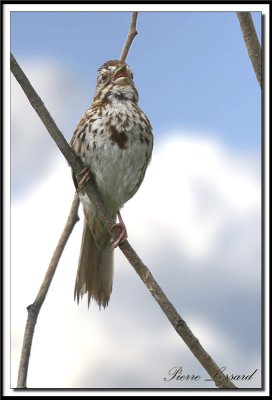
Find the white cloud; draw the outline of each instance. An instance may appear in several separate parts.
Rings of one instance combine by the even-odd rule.
[[[150,168],[147,173],[144,183],[145,191],[141,190],[126,207],[126,218],[134,218],[135,209],[142,209],[137,218],[138,232],[146,236],[150,234],[149,230],[153,225],[155,233],[159,222],[164,231],[167,238],[168,229],[175,232],[175,241],[183,247],[189,257],[202,258],[207,255],[213,250],[216,239],[223,225],[232,218],[241,220],[245,219],[255,211],[259,212],[260,204],[260,182],[247,170],[247,166],[243,166],[243,160],[239,160],[212,139],[208,140],[202,137],[191,137],[185,134],[172,137],[154,154]],[[139,227],[145,226],[144,233]],[[139,206],[145,204],[144,210]]]
[[[178,307],[184,294],[175,292],[179,285],[177,278],[193,294],[182,305],[185,320],[192,319],[196,336],[211,350],[213,357],[236,369],[244,367],[247,360],[258,368],[260,355],[254,341],[249,343],[246,353],[240,346],[235,327],[224,334],[225,324],[235,325],[233,309],[226,306],[233,296],[242,296],[250,290],[259,293],[259,246],[254,243],[259,234],[256,230],[260,219],[260,184],[255,175],[251,175],[247,163],[235,157],[212,139],[191,138],[180,131],[180,136],[167,134],[167,141],[155,147],[153,159],[141,189],[122,211],[128,229],[129,240],[141,257],[150,267],[158,282]],[[190,372],[203,371],[169,324],[147,291],[117,249],[115,256],[115,277],[114,290],[109,307],[101,312],[93,303],[88,311],[85,300],[79,307],[73,301],[73,289],[82,230],[82,221],[77,224],[66,248],[38,320],[31,356],[28,383],[29,387],[156,387],[164,386],[163,378],[169,369],[182,362]],[[34,299],[66,219],[74,192],[69,169],[64,161],[55,166],[54,172],[41,181],[31,193],[21,201],[12,204],[11,236],[12,250],[12,386],[16,386],[16,377],[26,315],[25,309]],[[239,259],[235,266],[225,264],[226,260],[219,257],[226,245],[230,227],[234,230],[231,235],[246,245],[247,255],[237,246],[230,245],[228,249],[230,260]],[[219,303],[225,317],[215,312],[208,315],[202,314],[204,299]],[[207,270],[211,277],[210,283],[204,282],[199,270],[200,265],[204,268],[206,259],[209,263]],[[217,285],[213,286],[221,262],[220,270],[224,291]],[[162,265],[161,255],[171,262],[168,275]],[[236,311],[239,319],[246,318],[238,303]],[[258,331],[259,319],[252,321],[252,314],[249,318]],[[181,271],[179,267],[179,258],[185,263],[185,270]],[[241,277],[245,268],[253,270],[251,274]],[[190,264],[191,270],[186,269],[186,262]],[[258,262],[253,263],[254,256]]]

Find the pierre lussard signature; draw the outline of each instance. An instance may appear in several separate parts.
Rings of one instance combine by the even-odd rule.
[[[168,371],[168,376],[164,378],[164,381],[185,381],[196,382],[204,379],[206,381],[212,381],[215,377],[221,373],[224,373],[229,380],[234,381],[251,381],[257,373],[258,369],[255,369],[255,370],[245,374],[245,373],[236,374],[232,373],[226,373],[226,367],[224,366],[219,369],[213,377],[203,376],[196,374],[189,373],[181,366],[177,366],[172,368]]]

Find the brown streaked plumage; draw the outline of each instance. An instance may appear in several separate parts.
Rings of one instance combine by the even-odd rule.
[[[114,219],[118,216],[122,230],[119,240],[115,245],[126,238],[126,234],[119,210],[137,191],[141,184],[148,164],[151,158],[153,143],[152,127],[148,119],[138,105],[138,94],[133,81],[133,75],[127,64],[116,60],[110,60],[99,68],[95,95],[91,106],[82,117],[74,133],[71,144],[74,150],[81,158],[84,164],[91,172],[92,179],[94,179],[99,193],[109,212]],[[101,306],[107,307],[112,289],[113,275],[113,252],[110,235],[105,228],[83,189],[80,189],[79,196],[83,207],[85,218],[75,289],[75,297],[78,301],[87,292],[88,304],[92,298]],[[78,181],[73,176],[76,187],[78,187]]]

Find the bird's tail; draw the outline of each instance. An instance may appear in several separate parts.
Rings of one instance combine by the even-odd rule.
[[[113,251],[110,242],[110,234],[106,239],[101,249],[97,248],[95,241],[88,225],[86,218],[85,218],[79,262],[75,284],[74,297],[78,301],[86,292],[88,296],[88,307],[92,297],[98,303],[99,307],[103,306],[105,308],[108,304],[112,290],[113,276]]]

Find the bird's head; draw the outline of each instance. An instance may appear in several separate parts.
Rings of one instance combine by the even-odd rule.
[[[131,70],[127,64],[123,62],[116,60],[110,60],[103,64],[98,70],[98,75],[97,80],[96,91],[94,99],[94,102],[99,101],[110,101],[120,100],[136,102],[138,101],[138,93],[135,87],[133,80],[133,74]]]

